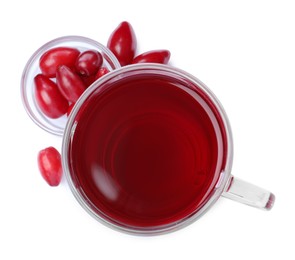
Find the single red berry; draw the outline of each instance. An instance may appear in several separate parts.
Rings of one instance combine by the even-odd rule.
[[[75,64],[76,69],[79,74],[83,76],[87,76],[94,75],[101,66],[103,62],[103,58],[100,52],[99,52],[95,50],[88,50],[83,52],[78,56],[78,57]]]
[[[57,85],[62,95],[70,102],[76,102],[81,95],[84,91],[85,90],[85,86],[83,82],[80,77],[71,70],[71,69],[64,65],[63,65],[59,67],[58,68],[56,74],[56,79]]]
[[[39,74],[34,77],[35,90],[34,92],[36,101],[41,111],[47,116],[51,118],[58,118],[65,114],[67,111],[69,106],[68,102],[63,96],[60,92],[56,84],[52,80],[45,76],[41,74]]]
[[[45,181],[51,186],[58,186],[61,180],[62,176],[62,171],[61,156],[59,152],[53,147],[49,147],[42,150],[38,153],[38,157],[37,159],[40,172]]]
[[[95,80],[99,79],[100,78],[104,75],[110,72],[109,71],[106,67],[105,67],[103,67],[99,69],[95,76]]]
[[[81,80],[83,81],[86,88],[90,86],[96,79],[95,80],[95,75],[91,75],[89,76],[80,76]]]
[[[85,77],[82,76],[80,77],[84,83],[84,84],[86,88],[88,87],[95,81],[99,78],[108,73],[110,71],[105,67],[101,67],[97,72],[95,75],[93,75]]]
[[[40,57],[39,64],[42,74],[47,76],[51,78],[56,76],[56,72],[58,67],[62,65],[65,65],[71,68],[73,68],[75,64],[76,60],[80,53],[79,49],[68,47],[57,47],[51,49],[47,51]]]
[[[73,103],[68,107],[67,116],[69,116],[75,104],[76,103]]]
[[[166,64],[169,62],[170,56],[170,52],[167,50],[153,50],[141,54],[134,58],[132,62],[132,64],[139,63],[157,63]]]
[[[137,41],[132,25],[125,21],[121,23],[120,23],[117,28],[113,31],[108,40],[107,46],[114,54],[117,58],[121,65],[122,66],[124,66],[130,64],[134,58],[137,46]]]

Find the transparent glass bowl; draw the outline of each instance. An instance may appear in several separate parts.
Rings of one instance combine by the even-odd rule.
[[[120,64],[117,59],[114,55],[108,48],[92,39],[80,36],[65,36],[63,37],[57,38],[45,44],[38,49],[31,57],[28,61],[23,71],[21,82],[21,96],[25,110],[29,116],[33,121],[36,124],[44,130],[50,133],[57,135],[62,136],[64,131],[67,120],[67,116],[65,115],[60,118],[56,119],[52,119],[44,115],[38,106],[35,99],[35,95],[34,78],[37,74],[41,73],[39,66],[39,60],[43,53],[50,49],[61,46],[72,47],[79,49],[81,51],[92,49],[99,51],[103,57],[103,65],[101,66],[107,67],[109,71],[116,70],[114,69],[120,68]]]

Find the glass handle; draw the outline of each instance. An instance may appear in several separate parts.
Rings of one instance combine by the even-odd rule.
[[[266,210],[270,210],[273,206],[274,204],[275,198],[274,194],[268,191],[249,183],[239,179],[233,176],[232,175],[225,190],[222,194],[222,196],[244,204],[258,208]]]

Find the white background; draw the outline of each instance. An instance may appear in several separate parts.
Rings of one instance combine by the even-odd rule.
[[[163,1],[157,0],[141,1],[119,0],[89,1],[62,0],[38,1],[21,1],[2,1],[0,5],[1,48],[0,63],[1,79],[0,90],[0,116],[1,120],[0,135],[0,259],[215,259],[294,259],[295,214],[294,209],[295,115],[294,91],[295,87],[295,1],[225,1]],[[19,87],[22,70],[31,54],[39,47],[51,39],[66,35],[84,35],[105,44],[110,33],[124,19],[133,25],[139,43],[138,52],[164,48],[171,50],[171,63],[193,74],[204,82],[217,96],[226,110],[232,126],[235,148],[233,174],[243,179],[270,190],[275,194],[277,199],[273,210],[266,212],[221,198],[208,213],[192,225],[174,233],[153,237],[140,237],[123,234],[112,230],[97,222],[85,212],[74,199],[64,178],[59,187],[51,188],[42,179],[37,169],[36,156],[39,150],[51,145],[61,149],[61,138],[53,136],[41,130],[30,120],[22,106]]]

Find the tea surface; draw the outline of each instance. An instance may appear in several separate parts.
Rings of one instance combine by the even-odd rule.
[[[72,160],[72,171],[74,172],[76,185],[98,211],[112,221],[126,225],[138,227],[148,227],[168,224],[179,220],[191,214],[207,200],[218,179],[222,164],[223,142],[218,122],[209,107],[196,93],[192,93],[177,82],[172,82],[160,77],[138,77],[134,79],[114,83],[86,101],[78,115],[70,149]]]

